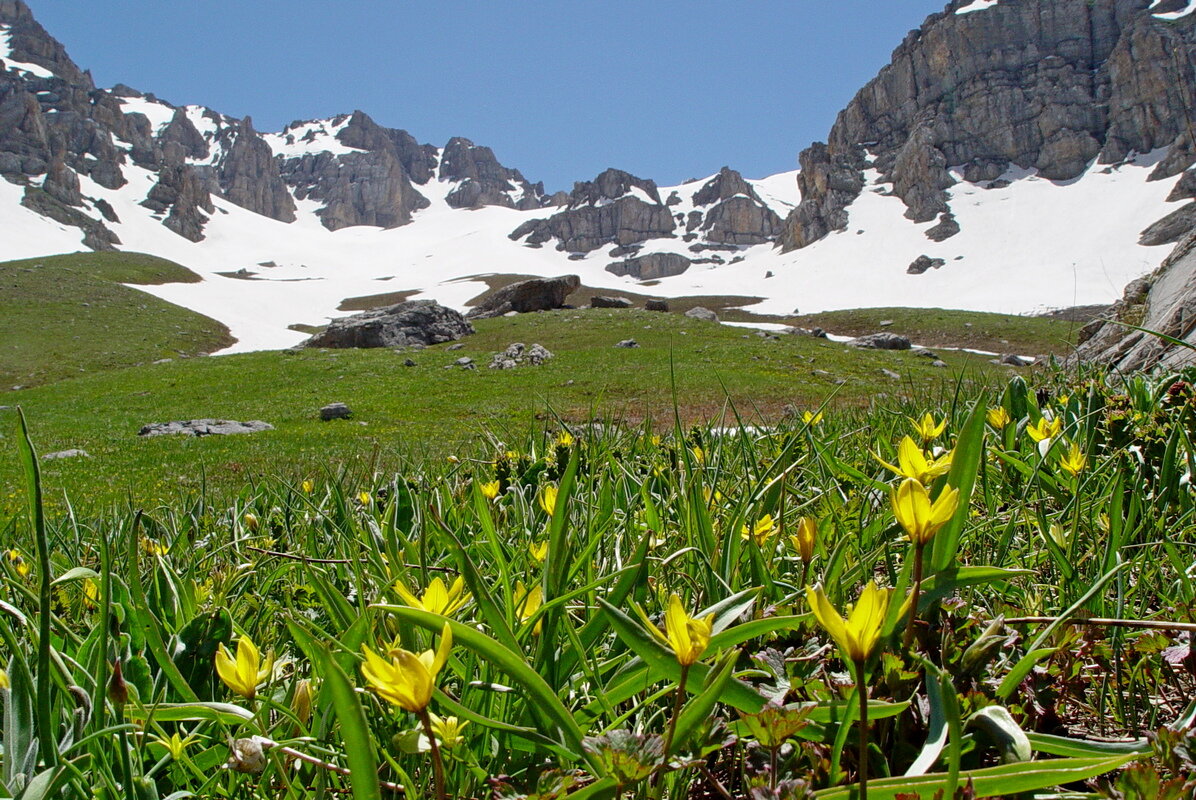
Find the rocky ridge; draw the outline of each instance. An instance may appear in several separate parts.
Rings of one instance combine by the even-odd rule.
[[[1169,178],[1190,169],[1196,161],[1191,134],[1196,29],[1192,16],[1170,20],[1155,0],[1009,0],[978,6],[970,0],[955,0],[906,37],[877,77],[866,85],[838,116],[826,144],[818,143],[800,153],[802,203],[787,218],[779,242],[787,250],[802,248],[847,225],[846,210],[864,188],[868,169],[906,203],[908,218],[916,222],[941,221],[940,237],[954,235],[945,190],[961,179],[973,182],[997,181],[1014,166],[1058,182],[1076,178],[1093,163],[1118,164],[1134,154],[1171,147],[1152,177]],[[1196,175],[1181,183],[1196,195]]]

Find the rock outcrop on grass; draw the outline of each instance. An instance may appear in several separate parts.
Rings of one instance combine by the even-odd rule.
[[[229,435],[260,432],[275,429],[268,423],[258,420],[244,422],[206,418],[202,419],[147,424],[140,429],[138,436],[151,437],[165,435],[185,435],[198,437],[213,435]]]
[[[458,312],[430,300],[414,300],[333,320],[325,330],[309,338],[300,346],[310,348],[353,348],[402,347],[414,345],[424,346],[452,341],[475,332],[472,325]]]
[[[555,309],[563,307],[568,295],[580,288],[580,278],[576,275],[565,275],[552,278],[534,278],[511,284],[498,290],[468,312],[467,317],[471,319],[483,319],[500,316],[512,312],[523,313]]]

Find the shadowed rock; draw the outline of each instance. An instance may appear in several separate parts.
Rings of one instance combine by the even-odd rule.
[[[523,313],[555,309],[564,306],[566,298],[580,287],[580,278],[576,275],[566,275],[552,278],[535,278],[514,283],[500,289],[468,312],[467,317],[471,319],[482,319],[500,316],[512,312]]]
[[[459,312],[442,306],[431,300],[414,300],[333,320],[326,329],[302,343],[303,348],[356,348],[401,347],[413,345],[428,345],[446,342],[474,333],[474,329]]]

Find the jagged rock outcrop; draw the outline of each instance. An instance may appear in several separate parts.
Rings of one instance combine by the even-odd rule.
[[[1153,274],[1129,283],[1123,295],[1101,318],[1086,325],[1080,332],[1078,348],[1068,361],[1073,365],[1084,362],[1099,363],[1119,371],[1169,369],[1196,363],[1196,350],[1172,344],[1156,336],[1126,327],[1126,323],[1154,331],[1196,346],[1196,231],[1187,235]]]
[[[324,226],[333,231],[358,224],[392,228],[410,223],[413,211],[429,206],[429,202],[412,185],[396,154],[389,148],[374,151],[335,155],[327,151],[288,160],[284,167],[288,182],[295,187],[295,196],[300,200],[310,198],[325,202],[319,213]]]
[[[523,224],[510,234],[511,240],[525,239],[528,245],[539,246],[554,239],[558,241],[557,249],[577,253],[587,253],[609,244],[625,246],[653,239],[673,236],[676,224],[669,208],[661,200],[655,182],[638,178],[620,170],[607,169],[593,181],[576,183],[568,204],[564,210],[548,218],[531,220]]]
[[[347,117],[347,123],[337,134],[337,139],[346,146],[367,151],[389,150],[399,161],[411,182],[423,185],[434,176],[438,164],[436,147],[429,145],[421,144],[405,130],[386,128],[379,125],[364,112],[357,110]],[[338,117],[333,120],[334,125],[341,123],[346,118]]]
[[[440,168],[440,179],[461,182],[446,198],[446,203],[455,208],[473,208],[489,205],[495,205],[524,210],[531,210],[543,206],[544,189],[542,184],[531,185],[518,170],[509,169],[500,164],[490,148],[476,145],[468,139],[457,137],[449,141],[442,152]]]
[[[334,319],[325,330],[309,338],[300,346],[311,348],[357,348],[402,347],[413,345],[429,345],[452,341],[475,332],[472,326],[458,311],[446,308],[431,300],[414,300],[379,309],[374,309],[347,317]]]
[[[606,266],[606,271],[618,276],[629,276],[639,280],[652,280],[679,275],[685,272],[692,264],[692,260],[679,254],[671,253],[655,253],[643,256],[635,257],[612,263]]]
[[[483,319],[500,316],[512,312],[523,313],[555,309],[563,307],[569,294],[577,290],[580,285],[580,278],[576,275],[566,275],[550,278],[535,278],[517,282],[499,289],[468,312],[467,319]]]
[[[697,212],[701,221],[691,227],[688,223],[687,230],[700,229],[709,242],[741,246],[759,244],[773,241],[782,229],[782,219],[767,206],[740,173],[724,166],[718,174],[692,196],[695,207],[706,208],[704,213]]]
[[[208,218],[215,210],[209,193],[202,180],[192,167],[184,164],[164,166],[159,173],[158,181],[150,191],[142,205],[159,214],[166,214],[163,224],[172,231],[193,242],[201,241],[204,237],[203,228]]]
[[[219,137],[224,147],[224,155],[218,166],[218,178],[222,195],[231,202],[262,215],[284,222],[292,222],[295,218],[295,203],[283,179],[271,148],[255,131],[250,117],[245,117],[238,125],[221,131]]]
[[[1171,22],[1152,16],[1151,0],[1006,0],[980,10],[958,14],[971,0],[953,0],[944,11],[931,16],[894,51],[892,60],[840,113],[825,145],[817,144],[800,154],[802,203],[790,214],[779,242],[786,249],[801,248],[846,225],[848,207],[864,188],[863,170],[870,164],[907,204],[909,218],[924,223],[949,212],[944,191],[955,181],[947,167],[958,167],[967,181],[995,181],[1011,166],[1037,170],[1042,177],[1059,181],[1075,178],[1095,159],[1111,164],[1164,146],[1178,145],[1153,177],[1174,176],[1191,166],[1196,157],[1184,138],[1195,109],[1191,87],[1196,77],[1196,27],[1189,18]],[[950,227],[937,229],[936,235],[948,234]]]
[[[65,225],[79,228],[83,233],[83,244],[94,250],[115,250],[114,245],[120,244],[119,238],[101,222],[76,209],[65,204],[44,190],[32,187],[27,187],[22,198],[21,205],[39,214]]]
[[[64,81],[91,89],[95,88],[89,73],[82,71],[68,56],[64,47],[49,35],[35,19],[31,11],[23,0],[0,0],[0,25],[8,28],[9,37],[8,41],[12,60],[35,64],[45,68]]]

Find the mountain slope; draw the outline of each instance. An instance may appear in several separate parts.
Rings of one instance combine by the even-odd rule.
[[[948,307],[1010,313],[1113,301],[1126,283],[1153,270],[1196,217],[1184,203],[1196,192],[1186,120],[1195,79],[1184,62],[1196,17],[1173,0],[955,0],[902,42],[889,66],[841,114],[828,143],[802,153],[802,170],[750,181],[731,170],[671,188],[613,169],[556,196],[499,162],[489,149],[458,137],[439,148],[377,123],[360,111],[259,134],[251,122],[197,106],[177,107],[126,86],[97,90],[19,0],[0,2],[0,176],[0,257],[19,258],[86,248],[139,250],[172,259],[202,275],[203,282],[145,287],[148,292],[226,323],[242,351],[286,347],[304,338],[291,326],[324,324],[345,298],[409,292],[460,307],[486,289],[480,275],[578,273],[586,285],[666,296],[747,295],[765,298],[750,311],[779,314],[872,306]],[[1174,213],[1139,244],[1142,232]]]

